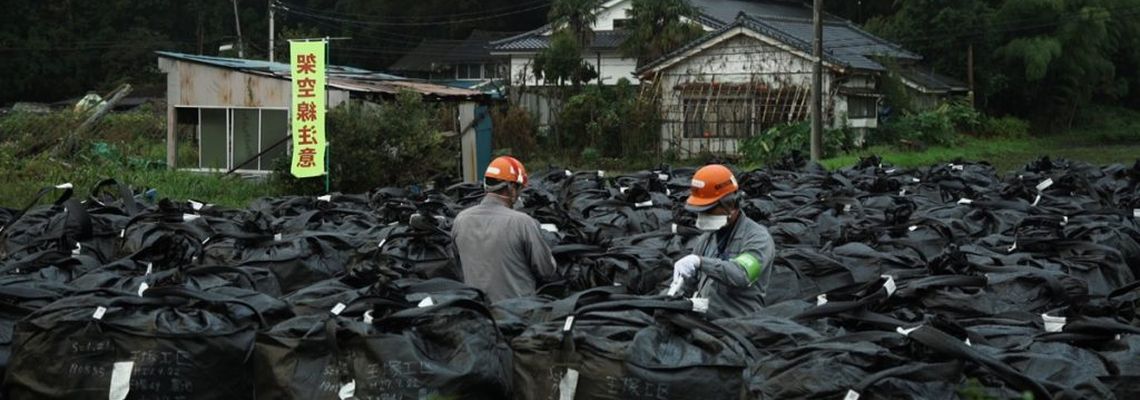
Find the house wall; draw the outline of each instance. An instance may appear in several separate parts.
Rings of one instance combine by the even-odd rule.
[[[593,26],[593,31],[608,31],[614,29],[613,20],[618,19],[627,19],[627,10],[632,8],[631,1],[627,0],[623,0],[618,2],[611,7],[603,10],[597,14],[595,22]]]
[[[654,84],[659,85],[662,95],[662,109],[665,121],[662,127],[660,146],[666,151],[675,149],[679,156],[685,157],[707,152],[732,155],[737,153],[742,140],[733,138],[684,138],[685,121],[684,100],[694,98],[692,94],[683,94],[677,89],[679,85],[696,83],[701,84],[713,83],[734,84],[761,83],[774,90],[783,89],[795,90],[805,97],[794,100],[797,104],[808,104],[812,79],[812,65],[810,61],[757,37],[741,34],[705,49],[662,71]],[[823,86],[825,93],[831,93],[832,82],[835,77],[833,70],[825,70]],[[824,106],[829,115],[833,115],[838,105],[835,96],[829,96]],[[696,97],[716,101],[719,97],[710,93]],[[753,132],[761,131],[767,127],[754,125]],[[795,118],[806,119],[811,115],[803,115],[801,111]]]
[[[637,60],[624,58],[616,51],[600,52],[586,52],[582,54],[583,61],[594,67],[599,73],[599,77],[603,83],[609,85],[616,84],[619,79],[625,78],[635,85],[640,82],[633,74],[637,66]],[[540,86],[555,85],[557,82],[547,82],[538,80],[533,73],[534,54],[516,54],[511,56],[510,69],[511,86]],[[586,83],[591,84],[598,84],[596,79]],[[598,66],[600,60],[601,68]]]

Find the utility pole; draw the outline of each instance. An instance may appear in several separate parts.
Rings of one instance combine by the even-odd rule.
[[[268,62],[275,62],[274,52],[275,40],[275,25],[274,11],[274,0],[269,0],[268,9],[269,20],[268,55]]]
[[[967,59],[968,65],[967,71],[968,73],[968,86],[969,84],[968,100],[971,107],[975,107],[975,88],[974,65],[974,47],[972,43],[970,43],[968,49]]]
[[[822,0],[813,0],[813,23],[814,27],[813,44],[813,53],[814,57],[812,87],[811,120],[811,160],[817,162],[822,159],[822,136],[823,126],[822,103],[822,58],[823,54],[822,35]]]
[[[239,58],[244,58],[244,47],[238,11],[237,0],[232,0],[233,5],[235,20],[236,31],[238,43],[237,42],[238,54]]]

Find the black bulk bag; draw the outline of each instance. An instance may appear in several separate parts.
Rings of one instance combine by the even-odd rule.
[[[288,294],[314,283],[343,275],[351,252],[356,249],[348,236],[341,234],[318,232],[306,232],[298,234],[288,234],[281,237],[272,237],[266,236],[260,239],[234,238],[232,234],[219,234],[217,244],[212,236],[206,243],[204,263],[240,267],[260,267],[271,271],[277,278],[282,293]]]
[[[485,306],[469,300],[457,300],[419,307],[380,298],[366,297],[349,304],[340,304],[326,314],[297,317],[259,335],[255,352],[257,399],[307,399],[379,398],[412,399],[433,398],[504,399],[511,393],[510,351]]]
[[[605,301],[578,307],[571,297],[563,304],[573,308],[568,315],[550,314],[551,321],[534,325],[513,341],[516,390],[514,399],[548,399],[571,398],[606,399],[722,399],[741,398],[743,387],[744,371],[758,352],[745,339],[725,329],[688,314],[694,305],[688,300],[625,296],[615,296]],[[656,318],[648,314],[661,309]]]
[[[235,399],[252,397],[254,388],[250,359],[256,330],[262,325],[259,314],[253,313],[253,318],[236,318],[235,309],[253,307],[238,300],[180,288],[158,288],[149,290],[143,295],[102,292],[66,298],[41,309],[17,325],[12,357],[3,388],[8,399],[113,399],[136,398]]]
[[[74,288],[60,283],[23,276],[0,277],[0,375],[2,375],[8,364],[15,327],[16,323],[39,309],[72,293]]]
[[[17,213],[0,228],[0,259],[12,261],[26,260],[45,251],[54,250],[82,255],[83,249],[79,242],[91,238],[93,229],[92,221],[84,206],[77,200],[72,197],[74,191],[70,183],[53,187],[47,187],[40,190],[24,209]],[[51,206],[34,208],[46,195],[57,190],[63,191]]]

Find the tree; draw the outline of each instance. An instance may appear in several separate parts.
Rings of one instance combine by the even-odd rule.
[[[560,30],[552,34],[550,40],[550,46],[536,55],[533,66],[534,73],[537,78],[556,83],[561,86],[568,82],[577,88],[582,83],[595,79],[598,75],[594,67],[585,62],[582,58],[582,47],[569,30]]]
[[[626,57],[638,59],[639,66],[651,62],[696,39],[705,33],[701,25],[691,22],[684,22],[681,18],[695,18],[700,12],[685,0],[633,0],[632,7],[626,14],[630,19],[629,37],[621,44],[621,50]]]
[[[555,0],[548,15],[549,21],[555,25],[565,25],[565,29],[569,30],[580,45],[586,46],[592,43],[592,27],[596,21],[596,12],[602,4],[602,0]],[[560,31],[562,27],[558,27]]]

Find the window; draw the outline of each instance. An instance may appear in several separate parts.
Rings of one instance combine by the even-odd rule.
[[[484,68],[484,79],[501,79],[506,77],[509,66],[505,64],[499,63],[489,63],[487,64],[483,64]]]
[[[684,137],[689,138],[744,138],[750,136],[751,120],[751,102],[747,99],[715,99],[711,101],[704,99],[685,99],[684,104]]]
[[[748,86],[724,85],[714,88],[702,84],[682,89],[696,98],[683,99],[684,137],[689,138],[746,138],[775,126],[790,122],[803,121],[809,117],[808,101],[810,97],[806,88],[790,87],[782,89],[769,89],[762,87],[749,88]],[[729,94],[717,96],[717,92]]]
[[[456,79],[465,80],[475,80],[482,79],[483,64],[459,64],[457,67],[457,74]]]
[[[288,110],[254,109],[204,109],[186,109],[192,111],[197,119],[198,153],[198,167],[203,169],[220,170],[232,169],[270,171],[279,158],[287,157],[288,119]]]
[[[615,19],[612,21],[613,25],[613,29],[616,30],[620,30],[628,28],[630,24],[631,19]]]
[[[848,102],[848,118],[850,119],[877,118],[877,98],[871,97],[866,97],[850,96],[847,98]]]

